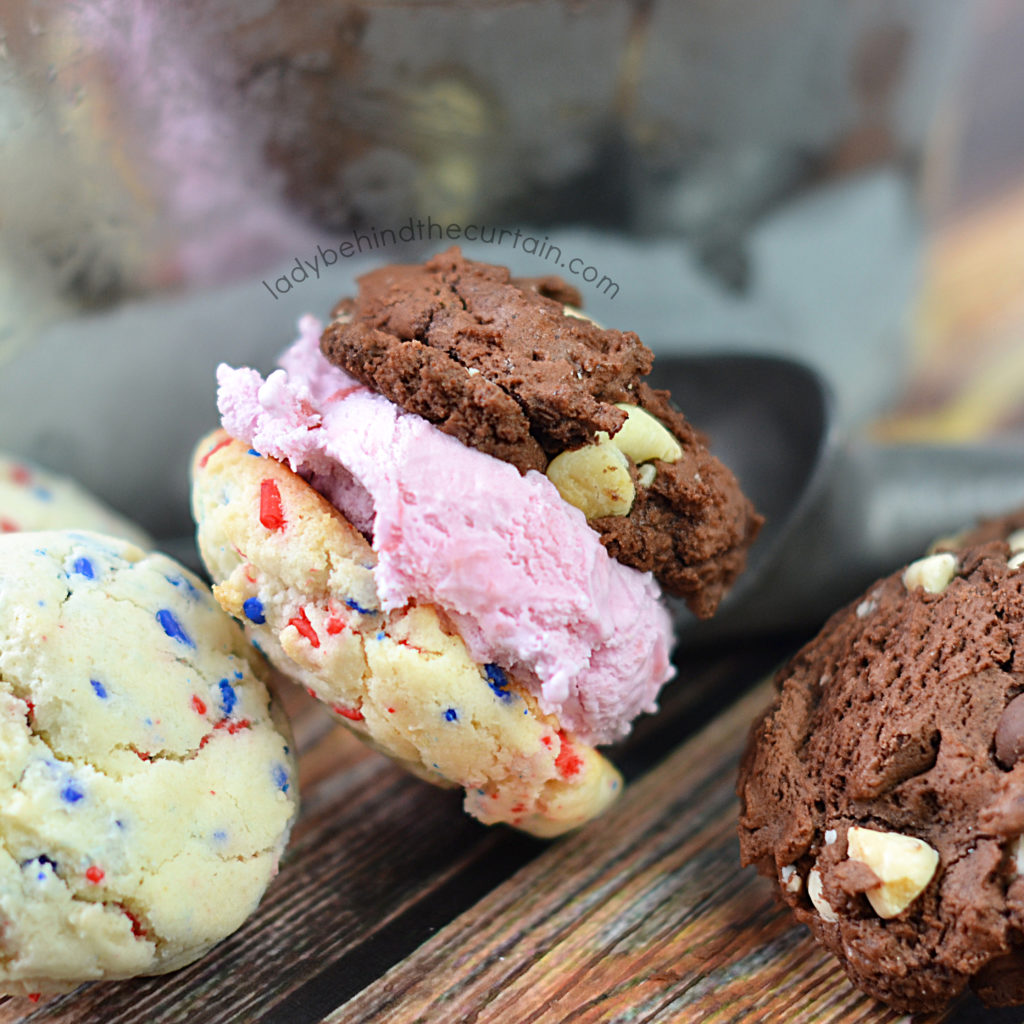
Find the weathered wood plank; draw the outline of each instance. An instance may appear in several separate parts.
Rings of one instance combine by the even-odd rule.
[[[852,988],[833,961],[773,901],[768,884],[749,870],[739,870],[734,785],[736,763],[751,720],[768,699],[768,686],[762,684],[627,791],[625,799],[602,820],[545,852],[330,1017],[331,1024],[356,1024],[379,1020],[404,1024],[439,1021],[596,1022],[754,1022],[804,1021],[816,1024],[887,1024],[904,1018]],[[980,1012],[979,1005],[969,998],[950,1014],[921,1017],[917,1021],[970,1020]]]
[[[439,791],[414,779],[364,747],[300,690],[284,691],[296,734],[303,808],[279,874],[253,919],[200,962],[166,977],[85,986],[72,994],[35,1005],[23,999],[0,1000],[0,1024],[29,1020],[65,1024],[134,1024],[139,1021],[202,1024],[261,1019],[289,1024],[320,1020],[545,849],[558,849],[502,829],[485,829],[462,814],[459,793]],[[742,651],[711,650],[689,653],[687,679],[668,689],[661,714],[642,721],[630,740],[613,753],[629,777],[645,771],[729,702],[793,644],[785,639],[745,646]]]

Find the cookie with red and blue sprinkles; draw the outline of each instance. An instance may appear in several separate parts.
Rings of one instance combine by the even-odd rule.
[[[525,686],[498,665],[475,663],[462,639],[433,606],[423,604],[387,611],[381,609],[374,578],[376,555],[362,535],[331,504],[289,468],[218,431],[200,442],[193,463],[193,508],[201,557],[215,582],[214,593],[223,608],[243,622],[247,633],[278,670],[298,681],[368,743],[426,781],[465,789],[465,809],[484,823],[504,822],[539,836],[554,836],[576,827],[603,811],[622,788],[618,772],[597,750],[566,733],[555,716],[543,712]]]
[[[0,917],[0,992],[27,995],[68,991],[82,982],[163,973],[193,961],[240,926],[257,904],[275,872],[297,809],[296,772],[289,729],[261,680],[268,667],[199,579],[170,559],[108,536],[74,531],[43,531],[0,535]]]
[[[114,511],[75,482],[41,468],[24,460],[0,452],[0,533],[71,528],[93,531],[121,537],[145,548],[152,547],[152,541],[142,529]]]

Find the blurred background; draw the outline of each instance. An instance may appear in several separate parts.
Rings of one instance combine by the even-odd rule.
[[[154,483],[156,473],[180,473],[199,420],[212,415],[212,367],[222,358],[265,367],[289,339],[297,314],[327,309],[373,263],[417,258],[477,229],[465,251],[525,274],[562,273],[581,289],[586,309],[609,326],[635,329],[656,351],[785,353],[817,368],[833,386],[841,428],[887,442],[1020,436],[1024,419],[1024,122],[1017,70],[1024,39],[1024,6],[1012,0],[331,0],[305,5],[266,0],[4,0],[0,57],[0,441],[79,477],[121,505],[184,500]],[[110,454],[130,421],[131,439],[115,451],[126,485],[113,479]],[[109,427],[100,446],[88,428],[101,421]],[[443,225],[424,237],[417,224]]]

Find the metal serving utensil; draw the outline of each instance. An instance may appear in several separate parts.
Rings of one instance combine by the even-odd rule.
[[[876,579],[921,555],[936,538],[1024,504],[1024,449],[1008,442],[965,445],[874,444],[861,437],[843,436],[836,422],[830,389],[817,373],[799,362],[780,357],[721,354],[697,357],[660,357],[655,364],[656,384],[670,389],[674,399],[690,420],[710,436],[713,450],[732,470],[767,521],[750,554],[749,564],[712,621],[697,624],[679,602],[675,605],[684,641],[818,623]]]

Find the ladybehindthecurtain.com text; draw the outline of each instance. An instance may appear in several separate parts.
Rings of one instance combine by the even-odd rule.
[[[312,277],[319,279],[322,271],[343,259],[404,243],[436,241],[443,242],[469,241],[501,246],[505,245],[539,257],[587,283],[607,297],[615,299],[620,285],[578,256],[566,257],[559,246],[552,244],[547,235],[542,239],[519,230],[479,224],[437,223],[429,217],[424,220],[411,218],[399,228],[371,228],[364,232],[352,231],[351,241],[343,241],[336,247],[318,245],[312,260],[297,258],[290,270],[271,282],[263,279],[262,284],[275,299]]]

